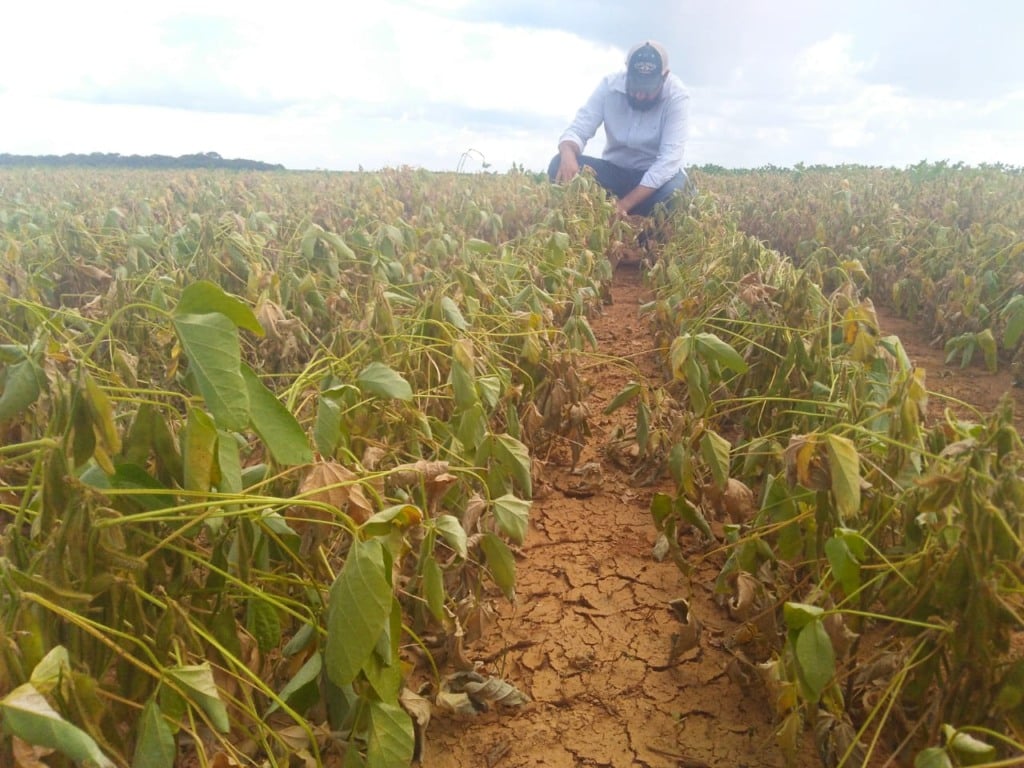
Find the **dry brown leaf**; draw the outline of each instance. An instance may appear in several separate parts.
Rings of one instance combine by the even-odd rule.
[[[789,486],[801,485],[810,490],[819,491],[828,491],[831,487],[831,477],[824,444],[819,441],[816,435],[792,435],[784,453],[784,458]]]
[[[731,522],[735,524],[743,524],[751,521],[757,512],[753,491],[739,479],[729,478],[724,491],[720,490],[716,484],[710,484],[704,487],[704,493],[714,509],[716,519],[720,519],[724,516]]]
[[[15,763],[15,768],[50,768],[42,759],[56,752],[53,748],[30,744],[16,736],[12,736],[12,750]]]
[[[741,571],[735,575],[734,592],[728,603],[729,611],[732,618],[738,621],[748,621],[761,611],[763,602],[760,598],[763,592],[763,588],[754,575]]]
[[[328,504],[346,513],[360,525],[372,515],[373,509],[358,481],[357,475],[336,461],[330,460],[315,463],[300,484],[298,494],[311,501]],[[334,518],[329,511],[302,506],[296,507],[306,520],[328,522]]]
[[[434,461],[420,460],[414,463],[403,464],[395,467],[389,474],[388,479],[395,486],[405,488],[415,486],[424,481],[430,481],[448,472],[449,466],[448,461]]]

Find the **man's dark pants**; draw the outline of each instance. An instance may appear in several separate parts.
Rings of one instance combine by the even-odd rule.
[[[614,164],[603,159],[584,155],[579,158],[580,167],[589,166],[595,171],[598,184],[616,197],[621,199],[638,185],[647,171],[628,169]],[[688,178],[684,171],[680,171],[663,185],[647,200],[632,209],[631,214],[649,216],[658,202],[666,202],[676,190],[687,190]],[[553,182],[556,177],[561,161],[560,155],[555,155],[548,167],[548,178]]]

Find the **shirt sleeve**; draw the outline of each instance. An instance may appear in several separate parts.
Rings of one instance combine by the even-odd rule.
[[[610,90],[608,78],[604,78],[586,102],[579,110],[571,124],[559,138],[559,144],[565,141],[571,141],[578,147],[581,153],[589,140],[593,138],[604,119],[604,106]]]
[[[688,119],[689,97],[685,90],[681,89],[670,94],[670,102],[667,106],[662,129],[662,136],[657,157],[641,180],[640,185],[657,189],[674,177],[683,167],[684,150],[688,134]]]

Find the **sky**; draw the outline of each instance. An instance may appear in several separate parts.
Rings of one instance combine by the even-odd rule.
[[[345,0],[334,3],[186,0],[172,2],[38,0],[6,4],[0,53],[0,154],[116,153],[177,155],[204,152],[281,164],[291,169],[370,170],[407,165],[435,170],[543,170],[557,150],[557,139],[603,76],[621,69],[631,44],[652,38],[668,50],[670,67],[690,92],[690,132],[684,162],[737,168],[850,163],[903,168],[923,161],[1024,166],[1024,4],[1008,0],[863,0],[843,3],[826,0]],[[600,154],[601,133],[587,147],[588,154]]]

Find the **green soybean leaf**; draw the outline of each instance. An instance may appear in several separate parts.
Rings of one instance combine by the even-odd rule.
[[[806,626],[810,622],[817,620],[823,615],[824,611],[821,607],[809,604],[789,602],[784,604],[783,613],[785,623],[790,630],[799,630]]]
[[[201,394],[219,426],[227,429],[241,431],[249,425],[249,400],[247,388],[240,370],[241,354],[237,328],[225,315],[219,313],[175,315],[174,324],[176,332],[189,362],[189,368],[194,374]]]
[[[631,381],[621,390],[603,410],[604,415],[608,415],[620,408],[640,395],[642,391],[642,385],[636,381]]]
[[[709,540],[714,540],[715,537],[709,524],[701,511],[684,496],[680,495],[676,500],[674,507],[682,520],[695,527]]]
[[[477,403],[478,399],[471,364],[468,365],[456,354],[453,358],[450,374],[450,379],[457,409],[464,410]]]
[[[439,622],[443,622],[445,618],[444,604],[445,600],[445,591],[442,571],[434,556],[430,555],[423,562],[423,592],[429,609],[434,618]]]
[[[731,446],[728,440],[711,430],[705,430],[700,439],[701,454],[709,468],[716,486],[720,489],[725,489],[729,479],[730,454]]]
[[[983,353],[986,366],[988,371],[994,373],[998,367],[998,346],[992,331],[989,327],[977,334],[977,342]]]
[[[824,545],[825,553],[834,574],[847,596],[854,594],[860,587],[861,582],[860,575],[860,565],[844,538],[832,537],[827,540]]]
[[[651,502],[650,509],[656,530],[663,531],[664,524],[673,510],[673,497],[667,493],[658,492],[654,494]]]
[[[932,747],[924,749],[916,755],[914,762],[914,768],[954,768],[952,761],[945,749],[938,747]]]
[[[226,708],[220,697],[210,664],[206,663],[199,665],[189,665],[167,669],[167,675],[176,681],[187,699],[206,714],[214,728],[223,733],[230,732],[230,723]]]
[[[434,520],[434,524],[448,545],[463,559],[468,558],[467,541],[467,535],[460,521],[455,517],[451,515],[440,515]]]
[[[116,424],[112,404],[106,393],[87,372],[83,372],[82,377],[85,384],[85,399],[94,426],[108,454],[113,456],[121,452],[122,442]]]
[[[687,374],[686,364],[693,348],[693,338],[688,334],[684,334],[676,337],[671,343],[669,353],[669,359],[670,365],[674,378],[678,380],[687,380]]]
[[[362,392],[384,398],[389,398],[407,401],[412,400],[412,390],[410,385],[400,374],[381,362],[373,362],[366,366],[357,376],[357,384]]]
[[[297,420],[246,364],[242,364],[240,369],[246,385],[250,406],[250,414],[252,426],[278,464],[290,466],[308,463],[314,459],[307,437]]]
[[[91,736],[73,724],[64,720],[58,712],[52,708],[43,695],[29,682],[16,688],[0,700],[0,709],[5,731],[30,744],[54,749],[80,763],[91,763],[98,768],[115,768],[115,764],[105,756]]]
[[[510,601],[515,599],[515,562],[511,551],[505,542],[493,533],[485,533],[481,540],[481,548],[484,553],[489,570],[496,583]]]
[[[841,519],[847,519],[856,515],[860,511],[861,495],[859,455],[853,442],[845,437],[829,434],[825,436],[830,463],[832,490]]]
[[[173,768],[177,754],[177,750],[173,733],[155,699],[151,699],[145,706],[137,724],[137,740],[132,762],[132,768]]]
[[[363,667],[385,629],[390,615],[393,596],[385,571],[383,545],[379,540],[362,541],[357,539],[353,543],[342,568],[330,590],[328,609],[325,660],[329,679],[340,687],[351,683]]]
[[[813,700],[817,701],[835,673],[835,659],[831,641],[821,620],[808,622],[798,633],[795,645],[795,653],[802,679],[810,690]]]
[[[531,461],[529,451],[524,444],[507,434],[494,435],[490,434],[481,446],[482,456],[491,455],[503,471],[515,481],[527,497],[532,497]]]
[[[697,347],[706,359],[712,360],[721,366],[741,374],[747,372],[749,368],[748,364],[735,349],[712,333],[700,333],[695,336]]]
[[[214,483],[216,449],[218,432],[215,424],[205,412],[197,408],[193,408],[189,412],[183,439],[184,485],[187,490],[208,492]]]
[[[62,677],[70,674],[71,670],[69,654],[65,646],[55,646],[36,664],[32,671],[29,681],[37,691],[42,694],[50,693],[59,683]]]
[[[278,694],[280,701],[299,712],[303,712],[319,698],[319,682],[323,664],[322,655],[315,652],[303,665],[292,679],[288,681]],[[278,709],[279,705],[278,701],[273,701],[264,714],[264,718]]]
[[[366,768],[392,768],[409,765],[412,761],[415,742],[415,738],[412,720],[402,707],[397,704],[386,702],[371,701],[369,704],[370,724],[367,742]]]
[[[218,313],[228,318],[234,326],[246,329],[260,336],[264,336],[264,331],[253,311],[245,302],[224,292],[221,287],[212,282],[203,280],[188,286],[184,291],[174,311],[174,317],[193,314],[198,315]]]
[[[956,757],[959,765],[968,766],[985,764],[994,761],[996,757],[996,750],[994,746],[980,740],[965,732],[959,732],[947,723],[942,726],[943,733],[947,740],[948,748]]]
[[[250,597],[247,603],[247,629],[257,642],[258,649],[264,653],[268,653],[279,646],[281,639],[281,629],[280,618],[276,608],[267,601],[259,597]]]
[[[524,543],[528,525],[529,513],[531,502],[523,500],[511,494],[506,494],[494,500],[494,513],[500,530],[519,545]]]
[[[999,315],[1004,318],[1006,322],[1003,341],[1006,349],[1011,350],[1015,349],[1021,337],[1024,333],[1024,295],[1016,294],[1006,303]]]
[[[45,379],[42,369],[32,359],[25,359],[7,368],[0,376],[0,422],[10,419],[22,413],[37,400],[42,390],[41,384]]]
[[[468,326],[464,317],[457,303],[448,296],[444,296],[441,300],[441,306],[445,319],[460,331],[465,331]]]

